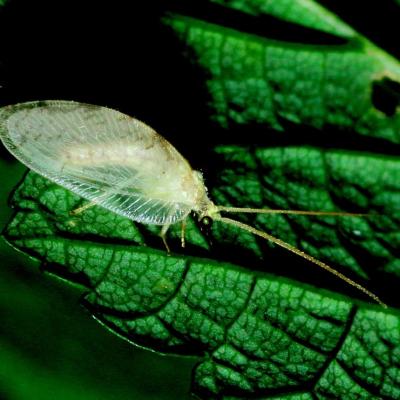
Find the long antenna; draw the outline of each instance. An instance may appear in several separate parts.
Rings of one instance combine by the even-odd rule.
[[[213,218],[217,221],[220,221],[232,225],[261,237],[272,242],[305,259],[313,263],[344,281],[348,284],[354,287],[363,293],[371,298],[382,306],[382,307],[387,308],[387,305],[377,296],[368,290],[367,289],[328,265],[308,254],[300,250],[286,242],[244,223],[224,217],[219,216]]]
[[[358,213],[351,213],[336,211],[328,212],[330,211],[312,211],[294,210],[272,209],[243,208],[235,207],[217,206],[217,210],[219,211],[235,213],[251,213],[274,214],[287,214],[304,215],[327,216],[340,216],[363,217],[370,216],[370,214]]]

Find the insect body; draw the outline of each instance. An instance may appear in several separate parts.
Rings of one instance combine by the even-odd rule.
[[[209,198],[200,172],[193,170],[185,158],[167,141],[144,123],[117,111],[104,107],[68,101],[36,101],[8,106],[0,109],[0,137],[4,144],[13,155],[31,169],[90,201],[89,205],[76,210],[80,212],[95,203],[116,213],[141,223],[162,225],[161,235],[165,243],[165,235],[169,226],[179,221],[183,223],[191,211],[195,212],[201,220],[215,220],[238,227],[270,241],[304,258],[344,280],[383,305],[377,296],[331,267],[285,242],[244,223],[221,216],[221,212],[284,213],[311,215],[362,215],[337,212],[323,212],[238,208],[217,206]]]
[[[174,223],[183,219],[193,210],[198,212],[209,203],[201,176],[197,171],[193,171],[189,164],[171,144],[142,122],[116,111],[103,107],[67,101],[47,101],[17,104],[0,109],[0,134],[4,144],[12,154],[31,169],[95,203],[138,222],[162,225]]]

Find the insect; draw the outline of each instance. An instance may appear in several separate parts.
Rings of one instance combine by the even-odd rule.
[[[96,204],[137,222],[162,226],[160,235],[167,249],[166,234],[170,224],[182,222],[182,246],[184,246],[184,234],[185,220],[192,211],[204,225],[214,220],[237,227],[274,243],[328,271],[373,299],[381,305],[387,307],[375,294],[323,262],[281,240],[242,222],[223,216],[223,213],[271,213],[304,215],[363,216],[365,214],[353,214],[338,212],[329,212],[261,209],[229,207],[216,205],[210,200],[201,173],[192,169],[187,160],[166,140],[147,125],[127,115],[105,107],[69,101],[50,100],[21,103],[0,108],[0,137],[6,148],[20,161],[34,171],[79,195],[90,202],[72,212],[79,213]]]

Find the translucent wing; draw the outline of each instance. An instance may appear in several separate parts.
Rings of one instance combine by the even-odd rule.
[[[67,101],[42,101],[17,104],[0,109],[0,136],[4,144],[12,154],[31,169],[76,193],[81,196],[117,213],[143,223],[160,224],[173,223],[182,219],[192,210],[196,208],[197,198],[202,184],[188,163],[176,150],[173,146],[145,124],[120,112],[103,107]]]

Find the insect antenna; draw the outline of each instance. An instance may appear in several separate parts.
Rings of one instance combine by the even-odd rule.
[[[371,298],[385,308],[388,306],[377,296],[358,283],[354,281],[325,263],[302,251],[282,240],[242,222],[221,216],[215,216],[214,220],[238,227],[239,228],[270,241],[283,248],[311,262],[349,284]]]
[[[330,211],[312,211],[294,210],[272,209],[243,208],[235,207],[217,206],[218,211],[234,213],[250,213],[273,214],[287,214],[317,216],[343,216],[360,217],[364,217],[371,216],[370,214],[358,213],[351,213],[336,211],[328,212]]]

